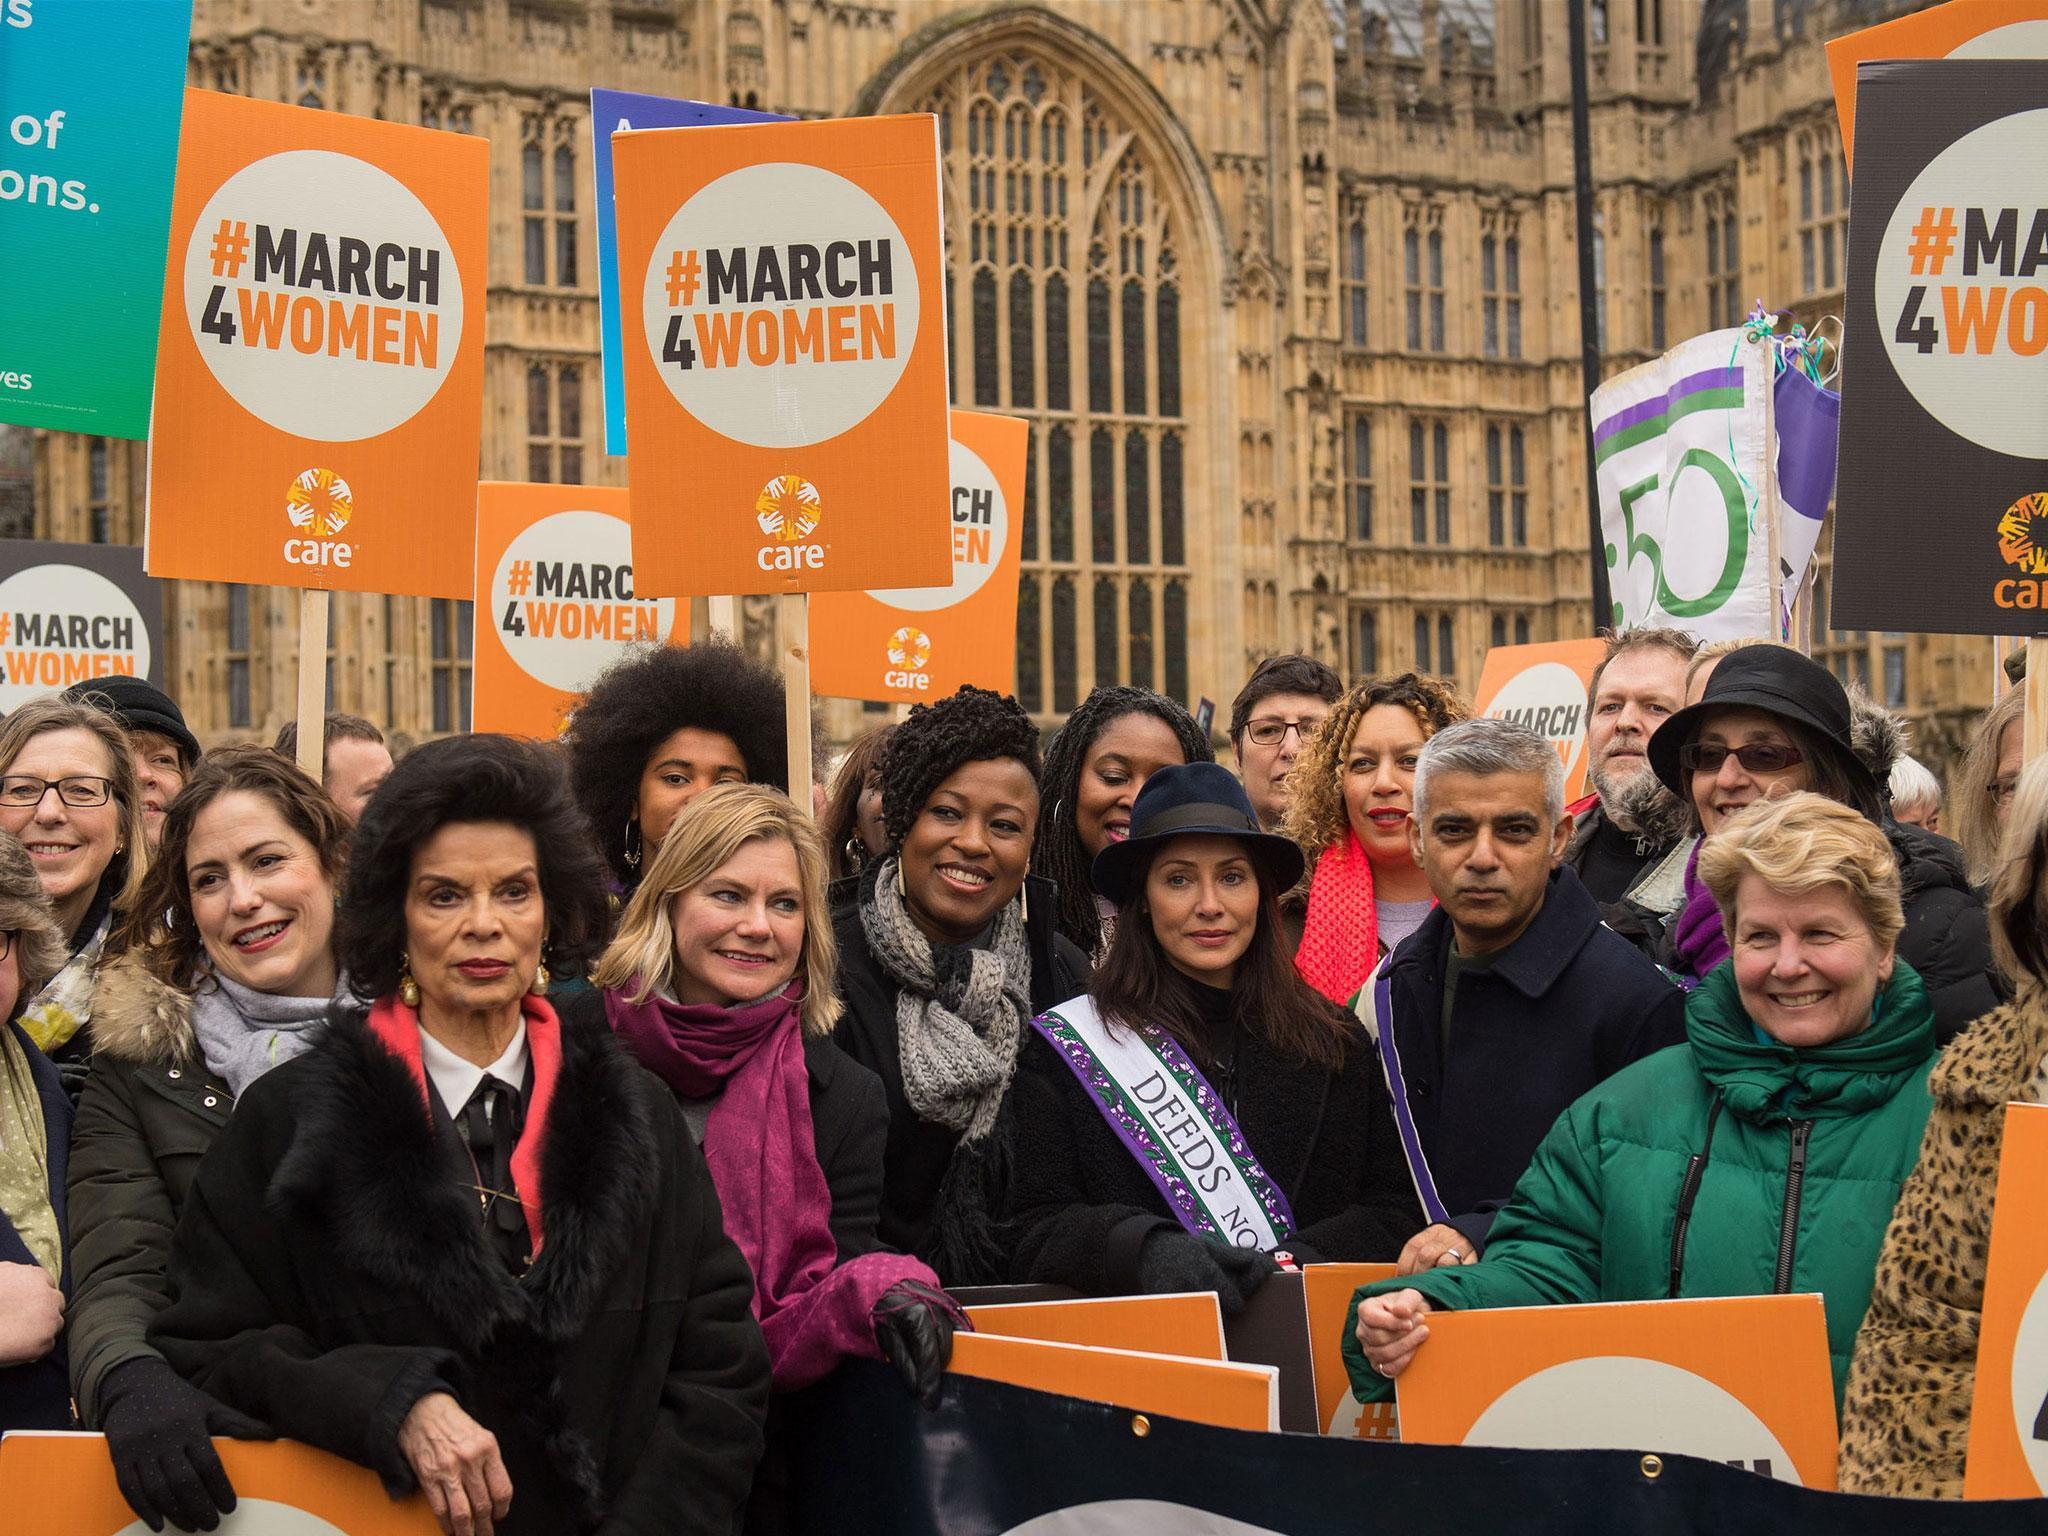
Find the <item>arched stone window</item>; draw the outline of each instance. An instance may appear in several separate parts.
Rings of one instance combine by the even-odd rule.
[[[1204,381],[1183,375],[1182,316],[1198,312],[1185,287],[1185,233],[1140,135],[1111,96],[1048,51],[1013,42],[960,63],[909,100],[939,118],[945,179],[954,403],[1024,417],[1031,425],[1028,501],[1016,527],[1024,565],[1019,612],[1019,691],[1033,711],[1063,711],[1095,683],[1133,682],[1183,696],[1189,688],[1187,555],[1204,530],[1188,528],[1189,508],[1204,505],[1190,489],[1189,407]]]

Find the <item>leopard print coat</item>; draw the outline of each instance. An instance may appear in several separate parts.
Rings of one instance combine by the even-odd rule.
[[[2048,988],[2029,983],[2015,1001],[1976,1021],[1948,1046],[1928,1081],[1934,1104],[1916,1166],[1902,1190],[1876,1268],[1873,1298],[1858,1335],[1842,1412],[1839,1476],[1843,1491],[1923,1498],[1961,1498],[1995,1185],[2007,1102],[2041,1099],[2043,1058],[2048,1055]]]

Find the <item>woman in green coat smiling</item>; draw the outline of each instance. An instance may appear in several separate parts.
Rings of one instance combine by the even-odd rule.
[[[1709,974],[1688,999],[1688,1042],[1635,1063],[1577,1101],[1548,1135],[1495,1225],[1482,1262],[1362,1287],[1354,1298],[1343,1353],[1360,1397],[1383,1396],[1429,1336],[1428,1310],[1819,1291],[1823,1296],[1837,1400],[1871,1289],[1876,1257],[1901,1186],[1915,1162],[1930,1104],[1925,1080],[1935,1052],[1932,1008],[1919,978],[1894,952],[1903,923],[1897,865],[1883,833],[1856,811],[1802,791],[1746,809],[1706,844],[1698,866],[1727,926],[1733,956]]]

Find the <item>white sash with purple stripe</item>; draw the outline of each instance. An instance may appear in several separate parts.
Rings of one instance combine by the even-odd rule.
[[[1357,995],[1353,1010],[1375,1042],[1383,1070],[1402,1147],[1421,1206],[1431,1223],[1447,1223],[1450,1217],[1439,1196],[1413,1118],[1395,1036],[1391,1003],[1390,952],[1381,961]]]
[[[1190,1233],[1266,1252],[1276,1247],[1293,1231],[1293,1215],[1284,1195],[1265,1173],[1227,1106],[1173,1038],[1156,1027],[1110,1029],[1085,994],[1034,1018],[1033,1025],[1073,1072],[1086,1093],[1159,1190],[1169,1210]]]

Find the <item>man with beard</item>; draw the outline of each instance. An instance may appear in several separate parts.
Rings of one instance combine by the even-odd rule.
[[[1689,635],[1672,628],[1640,628],[1611,636],[1589,686],[1588,749],[1593,797],[1573,807],[1577,824],[1564,858],[1602,907],[1625,903],[1661,912],[1658,875],[1687,838],[1684,806],[1649,771],[1648,740],[1662,722],[1683,707],[1687,667],[1697,647]],[[1676,899],[1682,881],[1684,858],[1678,856],[1667,894]]]

